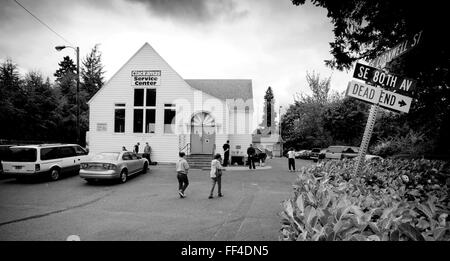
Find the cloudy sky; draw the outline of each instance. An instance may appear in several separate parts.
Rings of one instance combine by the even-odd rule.
[[[318,71],[323,77],[332,75],[331,90],[344,91],[351,77],[349,73],[332,70],[324,66],[324,60],[331,58],[329,44],[333,39],[332,25],[325,9],[308,4],[303,6],[295,6],[288,0],[151,0],[17,0],[24,6],[70,43],[65,41],[41,24],[13,0],[0,0],[0,61],[10,58],[19,65],[22,73],[37,70],[53,79],[53,74],[63,56],[70,55],[75,61],[75,56],[71,49],[66,49],[60,52],[55,51],[54,46],[71,44],[80,47],[81,59],[98,43],[108,79],[147,41],[184,79],[253,79],[255,105],[259,106],[263,101],[264,92],[269,85],[273,88],[277,104],[285,106],[293,102],[294,93],[310,93],[305,77],[307,71]]]

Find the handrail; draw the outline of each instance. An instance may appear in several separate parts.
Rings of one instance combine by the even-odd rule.
[[[191,145],[192,144],[188,143],[179,151],[183,152],[186,148],[186,155],[190,155],[191,149]]]

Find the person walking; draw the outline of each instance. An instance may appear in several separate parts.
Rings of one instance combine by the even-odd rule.
[[[144,152],[143,157],[147,159],[150,164],[151,162],[151,146],[147,143],[149,142],[146,142],[146,146],[144,148]]]
[[[249,147],[247,150],[248,159],[249,169],[255,169],[255,159],[254,159],[256,152],[251,143]]]
[[[227,141],[223,146],[224,154],[224,158],[223,165],[224,167],[228,166],[229,162],[229,157],[230,149],[229,140],[227,140]]]
[[[188,163],[185,158],[185,153],[183,152],[179,152],[179,159],[176,164],[177,177],[179,185],[179,190],[178,192],[180,196],[180,198],[184,198],[185,194],[184,193],[189,184],[188,177],[189,164]]]
[[[136,145],[134,145],[134,149],[133,152],[135,152],[137,154],[139,151],[139,147],[140,143],[138,141]]]
[[[291,171],[291,166],[292,168],[292,172],[295,172],[295,153],[293,148],[291,147],[288,152],[288,165],[290,173]]]
[[[122,146],[122,151],[127,151],[126,147],[124,146]]]
[[[209,197],[208,196],[209,199],[213,198],[213,194],[216,183],[217,183],[218,187],[218,197],[223,197],[223,195],[221,192],[221,182],[222,172],[224,169],[221,164],[221,156],[218,152],[217,154],[215,154],[214,158],[211,162],[211,167],[210,176],[212,181],[212,185]]]

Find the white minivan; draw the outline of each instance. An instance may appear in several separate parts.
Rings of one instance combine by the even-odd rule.
[[[74,144],[42,144],[40,145],[27,145],[10,147],[10,152],[2,162],[4,174],[13,176],[19,179],[25,177],[30,177],[40,175],[46,175],[53,181],[58,180],[63,173],[76,172],[77,174],[80,168],[80,164],[88,160],[88,152],[78,145]]]

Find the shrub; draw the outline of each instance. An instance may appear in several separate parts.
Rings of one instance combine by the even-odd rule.
[[[280,213],[282,220],[280,240],[334,240],[383,241],[392,240],[396,241],[411,240],[450,240],[450,233],[448,188],[445,184],[446,174],[441,172],[443,166],[443,162],[425,160],[386,160],[381,163],[368,163],[357,176],[352,175],[355,161],[351,160],[325,161],[302,171],[294,185],[294,191],[293,196],[282,203],[284,210]]]
[[[429,152],[433,150],[433,145],[431,141],[427,140],[423,134],[411,131],[405,136],[396,136],[385,138],[380,139],[373,147],[371,152],[382,157],[386,157],[391,156],[397,154],[408,154],[414,157],[420,157]]]

